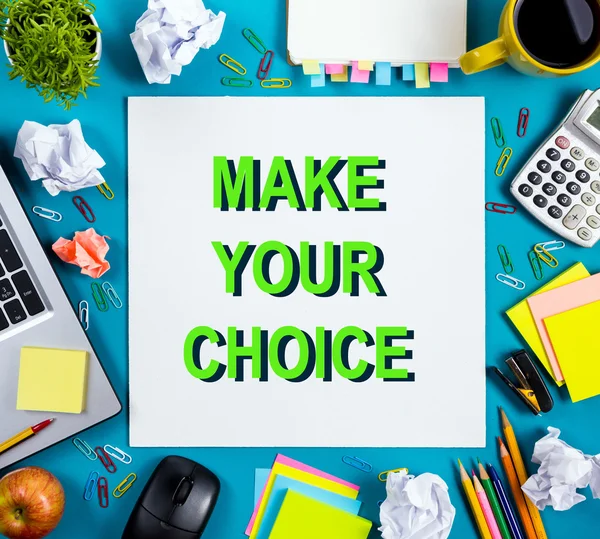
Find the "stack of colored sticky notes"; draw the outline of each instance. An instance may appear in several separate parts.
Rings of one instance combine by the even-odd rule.
[[[357,499],[360,487],[282,455],[278,455],[272,468],[256,470],[255,483],[255,509],[246,531],[250,539],[347,539],[366,539],[373,523],[357,515],[362,504]]]
[[[579,263],[573,266],[520,303],[506,312],[508,316],[559,387],[565,384],[574,403],[600,394],[600,274],[590,276],[583,264]]]

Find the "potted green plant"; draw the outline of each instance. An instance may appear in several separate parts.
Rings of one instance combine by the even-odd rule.
[[[102,46],[100,30],[94,17],[95,6],[87,0],[0,0],[0,35],[4,40],[4,46],[12,68],[9,74],[11,80],[18,78],[29,88],[35,88],[47,103],[55,100],[59,105],[69,110],[80,95],[86,96],[89,87],[99,86],[95,73],[100,59]]]

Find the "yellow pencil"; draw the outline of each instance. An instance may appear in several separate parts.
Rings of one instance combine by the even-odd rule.
[[[515,467],[516,472],[521,486],[527,481],[528,476],[522,456],[512,427],[504,411],[500,408],[504,434],[507,442],[509,452]],[[524,498],[538,539],[547,539],[547,535],[541,517],[540,512],[530,500],[526,494]]]
[[[461,480],[467,499],[472,510],[479,533],[482,539],[492,539],[492,537],[487,524],[481,507],[476,495],[472,480],[468,475],[460,460],[458,460]]]
[[[43,421],[43,422],[28,428],[2,443],[0,443],[0,454],[15,446],[33,436],[50,425],[54,420],[54,418]]]

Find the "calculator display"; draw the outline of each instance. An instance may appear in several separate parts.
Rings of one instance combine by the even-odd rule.
[[[586,121],[592,126],[600,131],[600,107],[599,107],[594,110],[594,111],[589,117]]]

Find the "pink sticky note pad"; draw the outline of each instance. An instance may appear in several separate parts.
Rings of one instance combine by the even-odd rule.
[[[600,273],[529,298],[527,301],[549,361],[557,381],[564,381],[564,377],[544,323],[544,319],[600,300]]]
[[[442,63],[432,63],[430,66],[430,82],[448,82],[448,64]]]
[[[348,487],[359,492],[360,487],[344,480],[331,475],[282,455],[278,454],[275,460],[275,462],[294,468]],[[250,536],[264,495],[264,488],[257,503],[249,523],[245,532],[246,536]],[[270,478],[270,474],[267,480],[267,485]]]
[[[354,61],[352,64],[351,83],[368,83],[369,81],[371,71],[367,70],[360,70],[358,67],[358,61]]]
[[[326,64],[326,74],[329,75],[342,74],[344,71],[344,65],[342,64]]]

